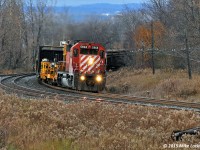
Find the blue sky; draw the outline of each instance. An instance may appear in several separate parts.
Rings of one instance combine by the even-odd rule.
[[[74,6],[86,4],[102,3],[107,3],[116,4],[120,4],[135,3],[141,3],[146,1],[148,0],[56,0],[58,6]]]

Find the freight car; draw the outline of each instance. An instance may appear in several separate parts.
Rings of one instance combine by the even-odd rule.
[[[129,66],[133,66],[134,64],[134,52],[133,50],[125,49],[107,49],[107,70],[117,70],[122,67]]]
[[[72,43],[70,40],[61,46],[57,47],[51,46],[40,46],[38,58],[36,64],[37,75],[38,79],[48,83],[70,88],[75,90],[94,91],[96,92],[101,91],[105,88],[106,80],[106,53],[105,49],[101,44],[92,42],[85,42],[81,41]]]

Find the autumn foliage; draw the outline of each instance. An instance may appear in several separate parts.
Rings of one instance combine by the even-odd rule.
[[[151,48],[152,41],[152,37],[151,24],[144,24],[139,26],[138,26],[135,33],[134,38],[135,44],[136,42],[136,47],[140,49],[143,48],[147,49],[150,48]],[[162,39],[164,38],[165,33],[165,29],[162,23],[160,22],[153,22],[153,28],[154,40],[154,44],[156,48],[159,48],[160,47],[162,43]]]

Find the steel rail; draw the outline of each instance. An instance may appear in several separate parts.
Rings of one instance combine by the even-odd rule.
[[[144,105],[152,105],[165,107],[179,109],[192,110],[196,111],[200,111],[200,103],[194,102],[189,102],[173,100],[159,99],[145,97],[141,97],[126,95],[119,94],[103,93],[94,93],[81,91],[77,91],[61,87],[53,86],[46,83],[42,82],[42,84],[50,88],[57,89],[55,90],[60,90],[68,92],[70,92],[87,95],[90,96],[94,96],[99,98],[99,100],[104,101],[102,100],[111,101],[109,102],[117,101],[123,103],[134,103]]]
[[[30,96],[36,98],[42,98],[53,99],[57,99],[61,100],[66,101],[70,100],[71,101],[85,100],[86,99],[92,101],[96,101],[96,99],[95,98],[83,97],[74,95],[70,95],[66,93],[67,94],[59,94],[55,92],[50,92],[34,89],[22,86],[17,84],[17,82],[23,78],[30,76],[33,76],[33,74],[24,74],[22,75],[8,75],[10,76],[5,75],[3,79],[0,80],[0,87],[6,91],[12,93],[16,93],[17,95],[24,96]],[[7,83],[5,82],[10,79],[12,79],[11,82]]]
[[[107,102],[121,104],[135,104],[151,106],[156,106],[169,108],[180,109],[198,111],[200,111],[200,103],[188,102],[172,100],[159,99],[144,97],[138,97],[134,96],[117,94],[105,93],[95,93],[80,91],[73,90],[61,87],[55,86],[50,85],[43,82],[42,81],[42,85],[55,90],[55,92],[50,92],[42,90],[35,89],[28,87],[23,86],[18,84],[17,82],[18,82],[22,79],[31,76],[35,75],[33,74],[14,74],[10,75],[2,75],[1,78],[0,83],[0,87],[6,91],[16,93],[20,95],[29,96],[37,98],[46,98],[53,99],[57,98],[57,99],[66,101],[67,100],[71,100],[75,101],[80,100],[86,100],[102,102]],[[63,94],[58,94],[57,90],[67,92]],[[11,80],[11,82],[7,83],[5,83],[9,80]]]

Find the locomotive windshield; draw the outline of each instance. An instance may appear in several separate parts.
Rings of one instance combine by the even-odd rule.
[[[89,55],[98,55],[98,49],[89,49],[81,48],[80,50],[80,54]]]

